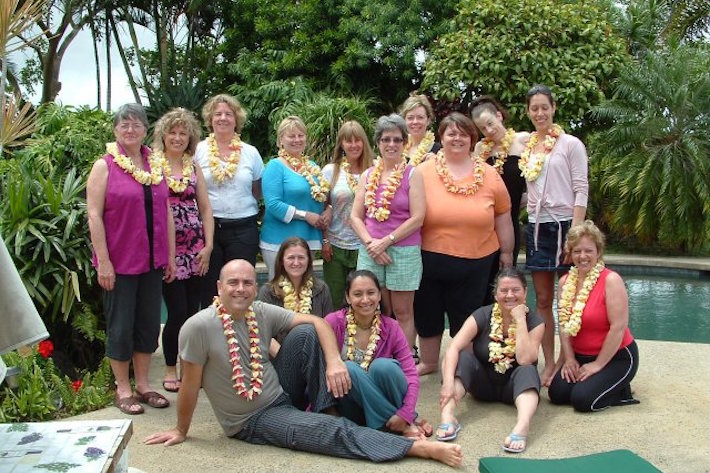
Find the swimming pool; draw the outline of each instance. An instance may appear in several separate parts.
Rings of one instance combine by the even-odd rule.
[[[610,266],[622,275],[629,295],[630,328],[635,338],[653,340],[698,343],[710,343],[710,279],[701,277],[697,272],[658,268],[618,267]],[[534,292],[531,279],[528,274],[529,289],[528,294],[528,304],[534,304]],[[556,301],[553,309],[556,314]]]
[[[629,296],[630,318],[630,327],[635,338],[653,340],[699,343],[710,343],[710,278],[697,271],[653,267],[623,266],[610,265],[610,267],[621,274],[626,284]],[[534,291],[529,273],[528,274],[528,304],[534,308]],[[265,283],[267,279],[266,273],[259,273],[259,284]],[[321,266],[316,266],[315,271],[318,277],[322,278]],[[165,322],[165,308],[163,307],[162,321]],[[554,309],[556,314],[556,301]]]

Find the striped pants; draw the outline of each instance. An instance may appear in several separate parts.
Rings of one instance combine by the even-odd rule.
[[[235,438],[256,444],[270,445],[345,458],[362,459],[379,462],[402,459],[412,447],[413,440],[360,426],[343,417],[336,417],[319,413],[324,409],[335,405],[336,401],[327,390],[325,380],[325,365],[317,336],[313,327],[308,324],[293,329],[286,338],[274,363],[281,384],[285,392],[273,403],[252,416]],[[305,412],[296,408],[297,405],[306,406],[306,391],[313,412]]]

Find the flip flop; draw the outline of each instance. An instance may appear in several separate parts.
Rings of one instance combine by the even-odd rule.
[[[143,393],[135,390],[135,395],[136,400],[140,402],[148,405],[154,408],[167,408],[170,404],[168,400],[162,395],[154,391],[150,391]]]
[[[129,415],[136,415],[144,413],[144,409],[137,401],[133,396],[129,396],[122,398],[115,398],[114,405],[123,413]],[[132,410],[136,405],[140,408]]]
[[[512,453],[521,453],[525,451],[527,446],[527,435],[522,435],[511,432],[508,437],[510,439],[510,443],[522,441],[524,444],[522,448],[516,449],[505,445],[505,442],[502,446],[502,449],[507,452]]]
[[[436,434],[436,440],[441,441],[451,441],[456,439],[458,435],[462,428],[459,422],[453,422],[451,423],[443,423],[438,426],[436,430],[443,430],[445,433],[452,429],[454,431],[450,434],[446,434],[441,436]]]
[[[181,385],[181,381],[177,379],[167,379],[163,380],[162,385],[165,390],[169,392],[178,392]]]

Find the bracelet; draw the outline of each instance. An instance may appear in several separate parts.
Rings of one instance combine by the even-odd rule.
[[[303,210],[296,210],[294,214],[294,217],[299,220],[306,220],[306,218],[307,212]]]
[[[328,238],[323,238],[322,241],[323,244],[330,244],[330,242]]]

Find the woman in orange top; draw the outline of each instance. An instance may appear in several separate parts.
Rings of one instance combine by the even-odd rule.
[[[426,210],[422,233],[422,249],[423,275],[420,287],[415,296],[415,324],[420,338],[421,361],[418,367],[420,375],[437,371],[441,339],[444,329],[444,314],[448,314],[451,336],[455,335],[469,315],[483,304],[488,290],[488,277],[496,255],[500,252],[500,266],[505,267],[512,265],[514,238],[510,214],[511,202],[504,183],[495,169],[470,153],[479,138],[472,120],[456,111],[442,120],[439,130],[443,148],[436,156],[418,167],[423,178],[426,200]]]

